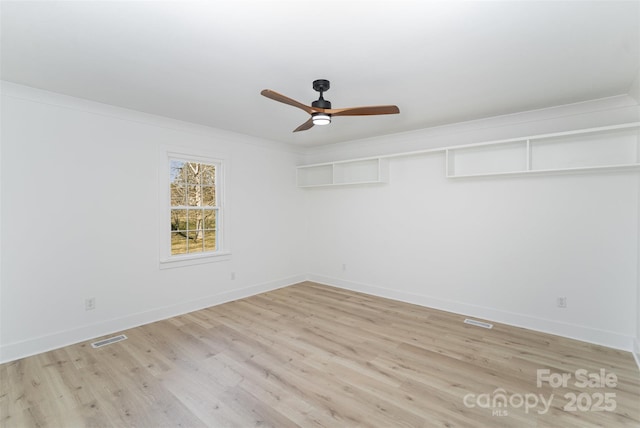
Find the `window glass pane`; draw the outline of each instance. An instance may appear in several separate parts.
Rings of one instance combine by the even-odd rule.
[[[171,254],[174,255],[187,254],[187,238],[183,232],[171,232]]]
[[[203,220],[202,215],[202,210],[194,209],[189,209],[187,212],[187,230],[191,231],[198,229],[202,229],[202,224]]]
[[[209,165],[203,164],[202,167],[202,183],[200,183],[204,186],[215,186],[215,166],[213,165]]]
[[[183,171],[186,175],[187,179],[187,183],[190,185],[201,185],[201,164],[193,162],[187,162],[184,168],[183,166]]]
[[[189,240],[188,253],[197,253],[203,251],[203,246],[202,231],[193,231],[189,232]]]
[[[203,228],[205,229],[214,230],[217,228],[217,210],[204,210]]]
[[[214,210],[204,210],[204,221],[203,228],[206,229],[216,229],[216,222],[217,212]]]
[[[196,202],[195,198],[196,192],[196,186],[190,185],[189,184],[186,188],[186,205],[189,206],[196,206]]]
[[[189,199],[189,205],[191,206],[195,206],[199,207],[205,205],[204,200],[203,186],[193,186],[193,187],[188,190],[190,190]]]
[[[171,187],[171,206],[182,206],[186,205],[186,189],[184,186],[180,186],[172,183],[170,187]]]
[[[207,251],[215,251],[216,249],[216,232],[213,230],[205,230],[204,233],[204,240],[203,238],[204,246],[204,250]]]
[[[186,178],[185,180],[184,168],[185,162],[183,161],[172,159],[170,162],[170,180],[171,184],[182,185],[186,184]]]
[[[187,226],[187,211],[182,209],[171,209],[171,231],[182,231],[186,230]]]
[[[208,186],[206,187],[202,187],[202,206],[216,206],[216,199],[215,187]]]

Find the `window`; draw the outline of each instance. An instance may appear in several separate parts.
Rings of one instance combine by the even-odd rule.
[[[230,253],[224,250],[223,203],[223,161],[211,158],[172,153],[167,156],[165,151],[164,163],[166,175],[160,183],[163,188],[162,208],[164,212],[161,228],[163,248],[161,250],[161,262],[166,263],[195,261],[200,262],[213,261],[212,258]]]
[[[189,254],[216,251],[216,238],[218,205],[216,198],[216,165],[207,163],[191,162],[184,160],[171,159],[170,164],[171,232],[171,255]]]

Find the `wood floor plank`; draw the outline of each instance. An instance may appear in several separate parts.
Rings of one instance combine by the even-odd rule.
[[[630,353],[538,332],[494,323],[493,330],[466,325],[463,316],[310,282],[306,282],[124,331],[129,339],[95,350],[86,342],[0,365],[0,428],[19,427],[332,427],[640,427],[640,373]],[[615,386],[587,386],[575,384],[578,369],[592,376],[603,372],[616,375]],[[539,369],[552,376],[571,376],[566,385],[536,384]],[[608,409],[593,407],[608,393]]]

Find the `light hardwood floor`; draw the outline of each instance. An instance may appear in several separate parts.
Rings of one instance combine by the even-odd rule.
[[[464,427],[590,427],[640,426],[640,373],[630,353],[498,324],[490,330],[464,324],[462,316],[307,282],[125,331],[128,340],[94,350],[87,342],[0,365],[1,427],[224,427],[228,426],[379,427],[459,426]],[[540,368],[554,381],[564,374],[572,375],[565,386],[553,388],[546,381],[538,388],[536,375]],[[585,371],[594,383],[582,387],[579,369]],[[602,371],[609,377],[607,386],[594,385]],[[506,395],[506,403],[497,399]]]

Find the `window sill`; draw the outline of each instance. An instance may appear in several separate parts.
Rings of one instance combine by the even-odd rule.
[[[170,258],[160,259],[159,269],[166,269],[182,267],[203,264],[227,261],[231,259],[231,251],[222,251],[211,254],[190,255],[184,256],[175,256]]]

